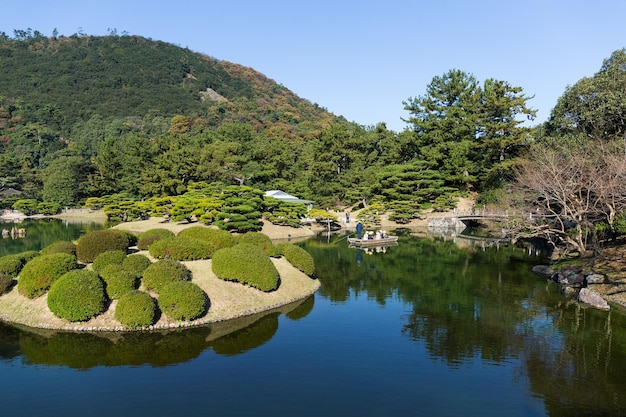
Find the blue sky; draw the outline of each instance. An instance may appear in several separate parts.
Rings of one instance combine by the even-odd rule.
[[[0,29],[13,37],[13,30],[31,28],[49,36],[55,27],[62,36],[82,32],[92,35],[104,35],[110,29],[172,43],[214,57],[254,68],[302,97],[352,121],[368,126],[384,121],[391,130],[400,131],[408,126],[400,119],[409,117],[402,103],[409,98],[423,95],[430,80],[452,69],[458,69],[472,74],[481,82],[488,78],[500,79],[523,88],[526,95],[535,97],[528,104],[539,112],[535,122],[544,122],[567,86],[586,76],[592,76],[613,51],[626,47],[626,0],[569,1],[529,0],[522,2],[482,0],[421,1],[417,0],[354,1],[242,0],[133,1],[49,0],[2,0],[0,7]]]

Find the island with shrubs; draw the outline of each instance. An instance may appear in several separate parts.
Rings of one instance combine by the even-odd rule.
[[[319,288],[313,257],[302,248],[287,242],[275,244],[266,234],[255,232],[234,235],[227,231],[204,226],[195,226],[176,231],[163,227],[157,227],[137,233],[117,228],[87,232],[75,242],[63,241],[53,243],[41,250],[0,257],[0,320],[35,328],[75,331],[122,331],[166,329],[195,326],[223,321],[274,309],[310,296]]]

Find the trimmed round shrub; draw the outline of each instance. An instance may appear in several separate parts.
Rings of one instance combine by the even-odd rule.
[[[184,281],[178,282],[174,282],[164,286],[159,294],[158,303],[160,310],[167,316],[174,320],[189,321],[199,317],[205,313],[208,302],[208,297],[200,287],[195,283]]]
[[[25,264],[29,261],[40,255],[40,253],[41,252],[32,250],[13,255],[21,259],[22,263]]]
[[[125,235],[110,229],[91,231],[84,235],[78,240],[76,249],[77,257],[80,262],[87,263],[93,262],[98,255],[104,252],[112,250],[120,250],[126,252],[129,246],[128,238]]]
[[[210,245],[209,256],[210,257],[218,250],[222,248],[231,247],[236,244],[236,239],[231,233],[225,230],[217,229],[206,227],[189,227],[191,228],[184,229],[178,233],[178,237],[188,237],[202,240],[206,242]]]
[[[23,267],[18,279],[18,289],[19,293],[29,298],[36,298],[46,292],[54,282],[67,272],[79,268],[74,256],[64,253],[55,253],[57,254],[41,255],[30,260]]]
[[[76,256],[76,244],[72,242],[66,241],[59,241],[51,244],[41,250],[40,254],[44,255],[45,254],[62,253],[66,253],[71,255]]]
[[[244,244],[249,244],[254,245],[262,249],[270,256],[279,256],[279,253],[276,248],[273,244],[272,240],[266,235],[260,232],[246,232],[245,234],[241,235],[238,239],[237,243]]]
[[[249,244],[238,244],[230,248],[219,249],[214,255],[212,259],[212,268],[217,277],[224,280],[231,281],[235,281],[267,292],[275,290],[278,288],[280,280],[279,274],[267,253],[257,246]]]
[[[24,265],[24,263],[21,258],[15,255],[7,255],[0,258],[0,275],[7,275],[13,278],[18,276]]]
[[[188,281],[191,277],[191,272],[179,261],[171,259],[167,259],[165,260],[161,260],[151,264],[144,272],[142,281],[145,288],[149,290],[154,290],[159,293],[164,286],[170,283],[178,281]]]
[[[148,250],[148,249],[152,243],[160,239],[174,237],[175,235],[172,231],[162,228],[154,228],[146,231],[139,235],[137,243],[137,248],[140,250]]]
[[[106,298],[103,284],[97,273],[94,271],[84,269],[70,271],[59,278],[51,287],[48,296],[47,301],[50,311],[60,318],[73,322],[85,321],[102,313],[104,310]]]
[[[115,265],[119,268],[123,262],[127,255],[126,251],[120,250],[111,250],[109,251],[103,252],[97,255],[93,262],[92,267],[94,271],[99,272],[106,266],[111,264]]]
[[[141,254],[134,254],[126,257],[122,263],[122,268],[132,273],[136,278],[140,278],[147,267],[151,265],[152,261],[146,256]]]
[[[315,273],[315,265],[313,257],[304,249],[295,245],[287,243],[283,243],[277,246],[277,250],[296,268],[309,276],[313,276]]]
[[[137,235],[129,231],[121,229],[113,228],[109,230],[111,230],[122,235],[127,239],[128,243],[128,247],[137,245],[138,239]]]
[[[121,323],[126,328],[138,329],[147,327],[154,324],[157,312],[157,304],[155,299],[145,292],[135,290],[126,293],[119,299],[115,311],[115,319]]]
[[[0,295],[1,295],[9,291],[13,285],[15,281],[14,282],[13,276],[7,274],[1,273],[0,274]]]
[[[158,259],[173,259],[181,261],[185,261],[203,259],[210,259],[209,253],[211,248],[208,242],[199,239],[183,236],[176,236],[169,238],[162,238],[152,243],[149,248],[149,254]]]
[[[136,289],[137,287],[138,277],[132,272],[125,269],[117,264],[107,264],[99,273],[99,274],[105,284],[105,289],[107,294],[110,299],[118,299],[128,292]]]

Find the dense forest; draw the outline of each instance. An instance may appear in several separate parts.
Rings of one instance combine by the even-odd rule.
[[[61,207],[149,201],[144,212],[179,213],[181,218],[204,217],[208,222],[215,221],[229,191],[233,208],[242,207],[242,193],[262,200],[258,192],[277,188],[315,202],[319,208],[360,205],[386,211],[400,223],[419,216],[426,208],[452,208],[457,194],[477,193],[480,203],[522,205],[555,213],[580,225],[582,235],[599,230],[613,230],[624,207],[613,202],[606,215],[568,212],[568,203],[531,184],[549,184],[556,174],[537,169],[537,164],[552,151],[561,162],[572,159],[578,150],[598,150],[594,164],[599,169],[619,161],[608,161],[625,133],[626,119],[626,53],[621,49],[607,59],[597,74],[568,88],[553,109],[549,122],[529,128],[535,113],[521,87],[496,79],[477,80],[473,75],[457,69],[433,77],[422,95],[408,97],[402,104],[407,112],[407,130],[394,133],[383,124],[364,126],[352,123],[292,93],[285,87],[250,68],[220,60],[167,43],[130,35],[89,36],[84,34],[45,36],[29,29],[0,34],[0,191],[12,188],[22,193],[2,200],[6,208],[21,200],[21,209],[52,210]],[[612,166],[614,192],[605,191],[615,201],[622,168]],[[271,204],[259,203],[245,209],[254,216],[271,211]],[[563,225],[560,241],[571,239],[571,227]],[[582,188],[598,197],[597,188],[588,185]],[[530,179],[532,173],[547,176],[542,179]],[[542,231],[525,229],[527,235]]]

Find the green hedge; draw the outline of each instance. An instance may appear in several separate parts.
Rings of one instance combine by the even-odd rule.
[[[296,268],[309,276],[313,276],[315,273],[315,263],[313,258],[307,251],[300,247],[289,243],[282,243],[277,246],[277,250]]]
[[[125,327],[135,329],[144,328],[154,324],[157,313],[157,304],[155,299],[145,292],[135,290],[126,293],[119,299],[115,311],[115,319],[121,323]]]
[[[191,228],[184,229],[177,235],[180,237],[188,237],[202,240],[206,242],[210,245],[209,252],[209,257],[211,257],[217,250],[228,247],[233,247],[236,243],[236,239],[231,233],[225,230],[209,228],[210,227],[189,227]]]
[[[170,283],[178,281],[188,281],[191,277],[191,272],[183,264],[176,260],[170,259],[161,260],[151,264],[144,272],[142,281],[144,287],[148,290],[154,290],[159,293],[164,286]]]
[[[237,243],[254,245],[264,250],[269,256],[274,257],[279,256],[279,253],[276,248],[273,244],[272,240],[266,235],[260,232],[247,232],[238,238]]]
[[[32,251],[27,251],[14,255],[15,256],[22,260],[22,263],[25,264],[29,261],[42,254],[38,251],[30,250]]]
[[[111,229],[88,232],[77,241],[77,257],[80,262],[88,263],[92,263],[99,254],[111,250],[119,250],[127,252],[129,245],[128,238],[123,234]]]
[[[36,298],[46,292],[54,282],[67,272],[79,268],[74,256],[64,253],[55,253],[57,254],[41,255],[32,259],[25,264],[18,279],[18,289],[19,293],[29,298]]]
[[[119,268],[127,256],[126,251],[120,250],[111,250],[109,251],[103,252],[97,255],[93,262],[92,267],[94,271],[99,272],[108,265],[115,265]]]
[[[17,254],[7,255],[0,258],[0,275],[9,275],[14,278],[19,275],[23,267],[27,262],[36,257],[39,256],[39,252],[35,251],[28,251]]]
[[[120,234],[126,238],[128,242],[128,247],[135,246],[137,245],[138,241],[138,236],[135,234],[129,231],[121,229],[113,228],[112,227],[112,231]]]
[[[217,277],[224,280],[235,281],[265,291],[272,291],[278,288],[280,280],[278,271],[265,251],[257,246],[249,244],[238,244],[230,248],[225,248],[217,251],[212,258],[212,268]]]
[[[110,299],[118,299],[128,292],[137,289],[138,278],[135,273],[125,269],[117,264],[107,264],[99,273],[100,276],[105,283],[105,289],[107,294]]]
[[[66,241],[59,241],[51,244],[41,250],[40,254],[44,255],[45,254],[62,253],[66,253],[71,255],[76,256],[76,244],[72,242]]]
[[[9,291],[13,285],[15,281],[14,282],[13,276],[9,275],[8,274],[0,273],[0,295],[1,295]]]
[[[159,294],[158,303],[160,310],[167,316],[175,320],[189,321],[199,317],[205,313],[208,302],[208,297],[200,287],[194,283],[185,281],[174,282],[164,286]]]
[[[14,278],[18,276],[24,265],[23,260],[19,257],[15,255],[7,255],[0,258],[0,275],[8,275]]]
[[[133,273],[136,278],[141,278],[146,268],[152,264],[152,262],[147,256],[140,254],[134,254],[126,257],[122,263],[122,268],[128,271]]]
[[[154,228],[146,231],[139,235],[137,243],[137,248],[140,250],[148,250],[152,243],[160,239],[174,237],[175,235],[172,231],[162,228]]]
[[[106,300],[103,283],[95,271],[83,269],[70,271],[59,278],[51,287],[48,296],[47,301],[50,311],[58,317],[65,319],[72,322],[85,321],[102,313],[104,310]]]
[[[173,259],[181,261],[186,261],[204,259],[209,259],[210,255],[211,247],[208,242],[195,238],[183,236],[176,236],[168,238],[162,238],[152,243],[149,248],[149,252],[154,258],[161,259]]]

